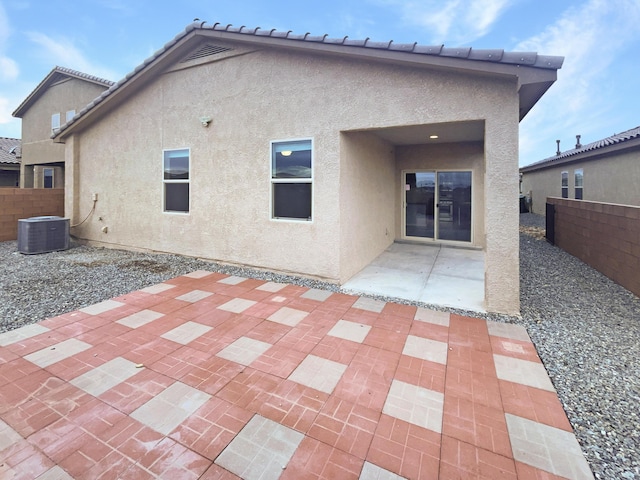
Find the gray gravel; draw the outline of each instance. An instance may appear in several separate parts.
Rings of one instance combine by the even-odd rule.
[[[522,324],[526,327],[547,369],[595,476],[599,479],[640,479],[640,299],[565,252],[535,237],[544,226],[544,217],[521,213],[521,224],[527,232],[520,234],[521,262],[521,317],[486,314],[482,318]],[[2,242],[0,246],[0,333],[53,316],[77,309],[193,271],[201,269],[337,291],[337,286],[322,282],[267,272],[222,265],[182,256],[138,253],[73,245],[70,250],[26,257],[16,252],[16,242]],[[465,314],[473,313],[430,306],[434,308]]]

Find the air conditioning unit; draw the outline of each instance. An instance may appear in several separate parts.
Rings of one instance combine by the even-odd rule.
[[[56,216],[42,216],[18,220],[18,252],[25,254],[34,254],[45,253],[54,251],[65,250],[69,248],[69,219]]]

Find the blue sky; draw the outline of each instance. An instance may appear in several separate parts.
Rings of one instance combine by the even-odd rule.
[[[0,0],[0,137],[21,137],[20,121],[10,115],[55,65],[117,81],[179,33],[195,18],[237,26],[272,28],[299,33],[328,34],[332,37],[369,38],[376,41],[415,42],[426,45],[469,46],[476,48],[500,48],[510,51],[529,51],[566,57],[557,82],[520,124],[520,164],[525,165],[553,155],[556,147],[555,140],[560,138],[562,151],[575,145],[575,135],[580,133],[585,144],[640,125],[640,0],[289,0],[285,1],[247,0],[59,0],[55,2],[40,0]]]

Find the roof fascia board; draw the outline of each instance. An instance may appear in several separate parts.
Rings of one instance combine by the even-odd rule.
[[[636,149],[640,149],[640,137],[636,138],[592,150],[582,152],[569,156],[557,159],[553,158],[549,159],[549,161],[544,163],[521,167],[519,172],[526,173],[548,169],[556,167],[584,161],[591,161],[606,157],[612,154],[619,154],[623,153],[627,150],[631,151]]]
[[[154,54],[137,67],[134,71],[129,74],[87,105],[80,113],[79,119],[71,123],[61,131],[56,132],[52,137],[55,143],[64,143],[64,139],[83,127],[91,124],[95,119],[119,105],[132,95],[139,89],[155,78],[156,73],[164,71],[167,67],[172,65],[190,50],[191,46],[189,41],[196,34],[192,31],[184,36],[181,40],[172,45],[159,56]]]
[[[550,69],[542,69],[524,65],[504,64],[461,58],[439,56],[381,49],[359,47],[346,45],[304,41],[275,37],[251,35],[240,33],[206,29],[195,29],[198,35],[229,41],[287,49],[331,54],[351,58],[355,57],[370,60],[385,61],[413,66],[426,66],[446,70],[454,70],[472,73],[499,76],[518,77],[520,85],[530,83],[537,83],[544,80],[548,81],[556,78],[556,70]]]

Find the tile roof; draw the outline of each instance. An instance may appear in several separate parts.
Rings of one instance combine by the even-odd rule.
[[[115,84],[115,82],[64,67],[56,66],[51,71],[36,87],[16,109],[12,115],[15,117],[21,118],[24,113],[40,96],[48,87],[66,78],[75,78],[101,85],[107,88]]]
[[[21,140],[12,138],[0,137],[0,164],[19,164],[21,155]]]
[[[426,57],[469,61],[487,64],[504,65],[515,67],[523,66],[546,70],[557,71],[562,65],[565,57],[540,55],[535,52],[506,52],[500,49],[473,49],[469,47],[450,48],[443,45],[427,46],[416,43],[394,43],[393,40],[385,42],[372,41],[368,38],[361,40],[353,40],[347,36],[340,38],[332,38],[325,34],[317,37],[307,33],[302,35],[294,34],[290,31],[279,31],[275,29],[248,28],[244,26],[234,27],[230,24],[224,25],[220,23],[209,24],[200,20],[192,23],[122,79],[106,90],[84,108],[72,119],[55,132],[53,139],[84,116],[84,115],[128,83],[136,76],[191,34],[198,31],[216,33],[230,40],[251,40],[255,42],[269,40],[276,42],[281,46],[283,41],[288,46],[306,46],[310,48],[319,45],[327,47],[348,49],[352,53],[354,48],[371,51],[384,51],[407,58],[404,54]]]
[[[582,156],[585,154],[599,153],[596,151],[606,151],[607,148],[615,146],[634,139],[640,139],[640,126],[628,130],[582,146],[561,153],[544,159],[521,168],[520,171],[531,171],[553,166],[558,163],[564,163],[572,159],[577,156]]]

